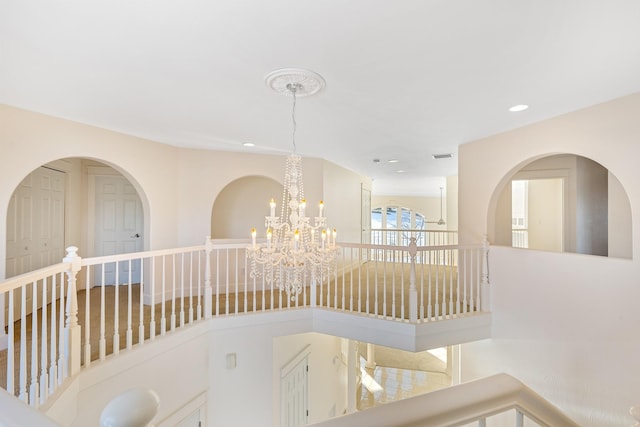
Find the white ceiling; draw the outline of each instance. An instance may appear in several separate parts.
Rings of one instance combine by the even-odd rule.
[[[321,157],[374,178],[374,194],[438,194],[446,176],[457,174],[456,148],[463,143],[631,93],[640,91],[640,2],[636,0],[270,0],[81,0],[53,1],[7,0],[0,2],[0,103],[11,105],[135,135],[178,146],[246,151],[241,142],[255,142],[253,151],[283,153],[291,152],[291,99],[269,91],[263,77],[273,69],[291,67],[311,69],[325,77],[328,86],[317,96],[299,99],[297,145],[300,155]],[[532,107],[521,113],[510,113],[508,107],[524,102]],[[453,160],[432,160],[431,154],[454,153]]]

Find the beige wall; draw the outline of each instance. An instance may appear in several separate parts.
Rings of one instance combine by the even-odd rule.
[[[640,261],[575,254],[522,250],[494,246],[490,251],[490,282],[493,322],[491,339],[462,346],[462,377],[466,380],[499,372],[512,374],[558,405],[581,425],[587,427],[610,427],[633,424],[627,413],[630,406],[637,404],[637,385],[634,379],[640,377],[637,356],[640,352],[640,341],[634,339],[640,315],[634,305],[640,298]],[[463,145],[459,149],[460,242],[478,242],[494,220],[488,216],[494,210],[502,188],[523,165],[551,154],[570,153],[587,157],[599,163],[618,179],[630,202],[632,250],[636,259],[640,242],[640,168],[636,165],[640,155],[640,93]]]
[[[78,158],[97,160],[115,168],[132,182],[140,195],[145,213],[145,249],[157,249],[198,244],[211,232],[212,207],[219,194],[229,183],[246,176],[261,176],[282,183],[284,168],[284,156],[185,149],[178,148],[131,136],[11,107],[0,105],[0,157],[4,164],[0,171],[0,224],[5,224],[9,199],[15,188],[26,175],[39,166],[59,159]],[[359,235],[354,234],[360,223],[360,187],[363,182],[370,187],[370,180],[320,159],[303,158],[305,194],[310,203],[324,199],[330,225],[340,230],[339,239],[354,237],[354,242],[359,242]],[[78,245],[82,257],[86,240],[83,234],[87,226],[82,217],[86,201],[76,198],[69,205],[73,210],[67,244]],[[74,174],[73,185],[82,187],[82,176],[79,182],[74,175],[82,175],[82,167],[72,163],[66,168]],[[0,259],[5,259],[6,227],[0,228]],[[0,262],[0,277],[4,277],[5,262]],[[73,191],[86,191],[85,187]]]

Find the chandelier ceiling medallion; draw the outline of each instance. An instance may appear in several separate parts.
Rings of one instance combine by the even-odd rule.
[[[325,87],[325,80],[316,73],[306,70],[288,68],[271,72],[265,78],[266,85],[278,93],[292,97],[292,119],[293,129],[292,136],[293,152],[286,159],[282,200],[280,216],[276,216],[276,201],[271,198],[269,215],[265,217],[266,244],[258,244],[256,228],[251,229],[252,243],[246,252],[250,263],[250,277],[255,278],[263,277],[267,284],[274,284],[294,301],[307,283],[313,285],[325,277],[329,277],[335,266],[339,248],[336,244],[336,229],[331,230],[327,225],[323,202],[319,202],[317,216],[311,218],[307,216],[307,204],[304,195],[302,173],[301,156],[296,154],[296,143],[295,139],[296,127],[295,111],[297,98],[315,94]]]

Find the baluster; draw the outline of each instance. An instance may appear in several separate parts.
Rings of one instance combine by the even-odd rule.
[[[392,271],[391,280],[391,317],[395,319],[396,317],[396,300],[395,291],[396,283],[395,279],[398,262],[402,262],[398,258],[398,251],[394,250],[388,253],[391,257],[391,260],[387,259],[385,263],[385,280],[387,276],[386,272],[388,265],[389,261],[392,263],[390,267]],[[387,314],[387,310],[385,308],[385,315]],[[398,233],[398,238],[402,237]],[[386,286],[385,288],[385,297],[386,295]]]
[[[166,255],[162,255],[162,272],[161,270],[162,277],[161,281],[162,285],[160,299],[161,297],[161,308],[160,329],[160,335],[163,336],[166,334],[166,311],[165,313],[166,307]]]
[[[145,259],[141,257],[140,262],[140,278],[139,301],[139,310],[138,343],[143,345],[145,337],[144,312],[144,298],[145,286],[144,275],[145,267],[144,269]]]
[[[516,409],[516,427],[523,427],[524,425],[524,415],[521,411]]]
[[[193,323],[194,319],[193,300],[193,267],[194,269],[193,262],[194,253],[192,251],[189,256],[189,324]],[[199,255],[199,252],[195,252],[196,253]]]
[[[156,257],[152,256],[150,260],[151,267],[150,294],[151,301],[150,310],[150,339],[152,342],[155,338],[156,333],[155,312],[155,295],[156,279],[155,281],[156,273]],[[142,304],[141,307],[142,310]]]
[[[455,313],[454,314],[454,309],[453,304],[454,304],[453,281],[454,274],[453,257],[453,251],[451,248],[449,251],[449,260],[448,264],[449,272],[449,309],[448,314],[449,312],[449,317],[453,317]]]
[[[239,303],[238,299],[239,295],[238,282],[238,265],[237,260],[238,258],[237,253],[238,249],[236,247],[235,251],[236,255],[234,265],[235,263],[235,278],[234,282],[235,286],[235,314],[238,314],[239,310]],[[227,264],[228,266],[229,262],[230,255],[228,251],[227,256]],[[227,283],[231,282],[229,281],[229,275],[227,275]]]
[[[346,310],[347,308],[346,299],[344,298],[348,297],[345,295],[346,283],[346,278],[344,273],[345,271],[343,267],[342,282],[342,310]],[[334,272],[336,283],[339,279],[338,278],[338,269],[336,268]],[[342,254],[342,264],[344,267],[344,254]]]
[[[262,285],[262,297],[261,306],[262,311],[265,311],[266,309],[266,293],[267,291],[265,285],[266,277],[265,279],[264,274],[261,279]]]
[[[229,294],[230,296],[229,289],[229,252],[228,248],[226,249],[225,250],[225,298],[225,314],[228,315],[230,314],[229,307],[230,309],[229,298]]]
[[[442,310],[441,314],[443,318],[447,318],[447,261],[446,250],[440,250],[440,256],[441,266],[440,268],[442,272],[442,280],[441,284],[442,288],[441,311]]]
[[[196,320],[200,320],[202,317],[202,313],[201,292],[203,288],[202,275],[203,271],[202,262],[204,254],[201,250],[200,252],[199,250],[197,260],[197,269],[196,292],[196,303],[195,316]],[[217,294],[216,297],[217,300]]]
[[[357,266],[358,276],[358,300],[357,298],[358,306],[358,312],[362,312],[362,267],[363,261],[362,252],[363,248],[359,248],[355,250],[358,257],[355,261]],[[353,258],[353,249],[352,251],[352,260]],[[368,308],[368,302],[367,304],[367,310]],[[368,296],[368,290],[367,293]]]
[[[210,236],[207,236],[205,240],[205,276],[204,280],[205,284],[204,295],[204,299],[205,319],[209,319],[212,315],[212,300],[211,269],[211,264],[210,260],[213,249],[213,243]],[[216,300],[220,299],[219,298],[219,292],[216,293]],[[216,284],[217,288],[217,291],[219,291],[218,286],[219,280]],[[218,309],[216,306],[216,315],[218,315]],[[217,268],[217,272],[220,270]],[[219,253],[219,249],[217,252]]]
[[[248,280],[246,272],[247,272],[247,263],[248,261],[246,256],[244,256],[244,275],[243,273],[244,279],[243,283],[244,289],[243,287],[244,293],[244,308],[243,313],[249,313],[248,306]],[[239,274],[238,276],[239,260],[241,259],[239,256],[239,249],[236,248],[236,261],[235,259],[236,267],[236,283],[239,283]]]
[[[370,269],[371,259],[369,249],[367,249],[368,254],[367,261],[367,265],[365,269],[366,279],[366,305],[365,303],[366,309],[366,313],[369,314],[371,313],[370,308],[370,295],[371,291],[370,284]]]
[[[38,299],[37,292],[38,284],[36,280],[32,284],[32,304],[31,323],[32,327],[31,336],[31,375],[29,397],[29,402],[31,406],[38,407],[39,402],[38,397],[39,388],[38,379],[38,327],[37,323],[38,315],[38,305],[37,307]]]
[[[375,259],[374,281],[374,313],[377,317],[379,309],[379,301],[378,282],[379,284],[378,277],[378,268],[379,256],[376,256]]]
[[[26,334],[27,326],[27,310],[26,306],[27,292],[27,287],[26,285],[22,287],[21,298],[21,310],[20,333],[20,362],[19,385],[19,399],[28,404],[28,398],[26,386],[27,384],[27,332]]]
[[[436,273],[435,282],[435,300],[436,298],[435,307],[435,311],[434,315],[436,319],[441,316],[441,302],[439,293],[440,289],[440,281],[441,259],[441,250],[437,248],[435,255],[435,269]]]
[[[238,295],[240,284],[239,280],[238,263],[238,248],[237,248],[233,251],[236,255],[236,260],[234,264],[235,268],[236,284],[236,314],[238,314]],[[247,294],[245,291],[244,296],[244,310],[246,314],[247,308]]]
[[[253,302],[253,312],[255,313],[257,310],[257,281],[255,275],[252,279],[253,289],[253,296],[252,294]],[[246,256],[245,257],[244,269],[245,273],[245,283],[247,283],[248,277],[247,272],[249,271],[248,260]]]
[[[81,258],[77,254],[78,247],[71,246],[67,248],[67,255],[62,261],[66,263],[70,263],[70,267],[67,272],[68,284],[67,291],[65,333],[66,357],[66,361],[68,365],[68,370],[64,373],[73,376],[79,372],[81,363],[81,328],[78,322],[77,316],[78,312],[76,283],[76,275],[81,269]]]
[[[477,266],[478,276],[476,282],[477,286],[476,291],[476,301],[475,306],[477,312],[481,310],[480,306],[481,300],[480,301],[481,286],[483,270],[483,262],[482,258],[483,252],[482,250],[476,249],[476,253],[478,258],[477,262]]]
[[[428,254],[429,258],[428,279],[428,297],[427,314],[427,318],[430,322],[432,319],[432,288],[433,266],[433,251],[429,250]]]
[[[401,292],[400,297],[400,319],[405,320],[405,291],[409,291],[405,287],[405,279],[404,281],[405,273],[405,266],[408,262],[409,268],[411,267],[408,251],[405,255],[405,251],[400,252],[401,256],[400,269],[401,278],[400,283]],[[411,285],[409,282],[409,288]]]
[[[103,262],[101,265],[101,289],[100,314],[100,325],[99,348],[99,358],[102,362],[105,358],[106,354],[105,322],[105,272],[106,266]]]
[[[416,276],[416,263],[417,247],[416,238],[412,237],[410,241],[408,252],[410,259],[410,273],[409,296],[409,318],[410,322],[417,322],[418,313],[417,306],[417,299]],[[404,318],[404,311],[403,313],[403,320]],[[404,282],[404,276],[403,278],[403,284]],[[403,309],[404,307],[404,301],[403,303]],[[403,270],[404,273],[404,267]],[[404,290],[403,293],[404,296]]]
[[[119,274],[120,268],[120,262],[116,261],[115,264],[115,272],[114,295],[114,329],[112,350],[112,354],[119,354],[119,347],[120,349],[119,340],[119,289],[120,279]]]
[[[424,312],[425,314],[424,305],[424,252],[420,252],[420,263],[419,261],[421,271],[420,272],[420,284],[419,299],[418,308],[419,306],[418,312],[419,320],[424,322]],[[417,264],[414,271],[417,275]]]
[[[486,427],[486,418],[482,418],[478,420],[478,427]]]
[[[351,265],[351,267],[349,270],[350,277],[349,275],[350,282],[349,289],[350,287],[349,307],[349,311],[352,312],[353,310],[353,271],[354,273],[353,265]],[[349,251],[351,252],[351,256],[350,263],[352,264],[353,262],[353,248]],[[343,254],[343,260],[342,264],[343,266],[347,264],[347,262],[344,258],[344,252]],[[343,272],[344,272],[345,271],[343,267]],[[344,277],[344,273],[343,273],[343,277]]]
[[[131,350],[133,345],[132,324],[133,323],[132,316],[132,303],[133,305],[132,297],[133,299],[132,290],[132,260],[128,260],[128,277],[127,284],[128,282],[127,291],[127,319],[126,342],[126,346],[127,350]]]
[[[41,320],[41,368],[39,382],[40,386],[40,390],[39,394],[40,398],[40,405],[44,404],[48,396],[48,334],[48,311],[47,307],[48,303],[48,283],[53,283],[53,279],[55,275],[50,278],[44,278],[42,281],[42,297]]]
[[[216,249],[216,316],[220,316],[220,308],[221,304],[220,299],[220,254],[221,250],[220,249]]]
[[[60,295],[59,326],[58,324],[59,332],[59,347],[57,365],[58,376],[57,381],[58,385],[62,384],[64,379],[67,376],[68,370],[66,355],[67,349],[67,341],[65,325],[65,309],[66,305],[65,300],[65,284],[63,280],[60,287]]]
[[[270,309],[273,310],[274,310],[274,278],[273,273],[270,273],[270,278],[271,280],[269,284],[270,288]]]
[[[456,267],[456,298],[455,311],[455,315],[459,315],[461,312],[461,297],[460,276],[461,272],[460,265],[460,249],[456,249],[456,255],[457,253],[456,260],[457,258]]]
[[[320,273],[320,279],[319,283],[320,283],[319,302],[320,306],[323,307],[323,287],[324,283],[322,271]]]
[[[91,364],[91,354],[90,325],[90,316],[91,312],[90,307],[90,292],[91,294],[90,278],[91,266],[87,266],[85,274],[85,306],[84,333],[85,337],[84,350],[84,363],[85,367],[89,367]],[[62,311],[62,305],[61,307],[61,313]]]
[[[490,297],[490,287],[488,263],[489,251],[489,242],[486,233],[483,237],[482,248],[482,268],[481,291],[481,304],[480,309],[484,312],[488,312],[491,310]]]
[[[175,331],[176,325],[176,314],[175,310],[176,302],[176,271],[175,252],[172,256],[172,298],[171,305],[170,328],[171,331]]]
[[[463,313],[467,313],[468,311],[468,301],[467,296],[468,282],[467,277],[468,279],[469,272],[467,271],[469,268],[467,259],[468,249],[463,250],[463,261],[462,265],[464,266],[463,271],[463,285],[464,283],[463,290],[464,298],[463,309]]]
[[[181,300],[180,315],[180,327],[184,327],[185,323],[185,285],[184,280],[185,276],[184,263],[184,253],[181,254],[180,278],[180,296]]]
[[[8,293],[8,299],[9,297],[7,318],[8,326],[8,336],[7,359],[7,374],[6,372],[7,382],[6,389],[11,395],[15,395],[15,368],[14,364],[15,346],[15,328],[14,291],[12,288]],[[23,329],[21,322],[21,329]]]

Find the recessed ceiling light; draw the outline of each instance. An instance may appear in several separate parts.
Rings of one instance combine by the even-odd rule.
[[[454,157],[452,153],[446,153],[444,154],[434,154],[432,155],[433,159],[446,159]]]
[[[529,106],[524,104],[518,104],[520,105],[515,105],[509,108],[509,111],[512,112],[518,112],[523,111],[529,108]]]
[[[406,171],[402,170],[398,170],[395,172],[399,173],[403,173]]]
[[[392,159],[388,160],[388,163],[396,163],[399,161],[396,159]]]
[[[242,144],[245,147],[254,147],[255,145],[255,144],[250,142],[246,142]]]

